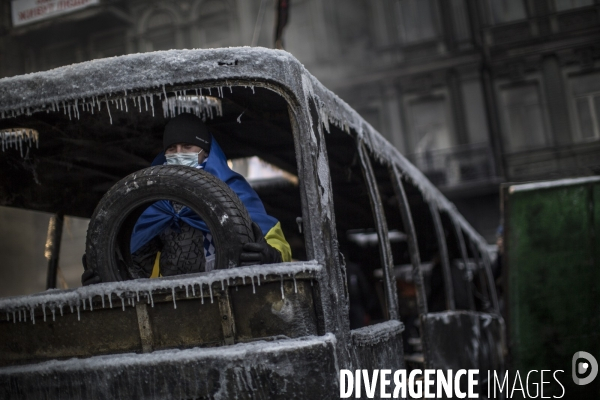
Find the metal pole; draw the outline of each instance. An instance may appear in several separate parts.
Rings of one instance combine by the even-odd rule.
[[[56,288],[57,272],[59,260],[59,256],[62,234],[64,219],[64,214],[59,213],[52,216],[49,222],[48,228],[47,239],[45,247],[45,256],[48,261],[47,280],[46,289]]]
[[[458,222],[453,218],[453,224],[459,244],[461,256],[463,260],[465,271],[467,278],[473,278],[472,277],[469,270],[468,261],[468,255],[464,238],[462,231]],[[466,286],[467,294],[469,302],[469,308],[474,311],[476,308],[471,286],[471,279],[469,281]]]
[[[440,215],[436,206],[429,202],[428,204],[432,216],[438,244],[439,255],[442,268],[445,289],[446,305],[448,310],[455,310],[455,303],[454,296],[451,273],[449,263],[448,254],[444,231]]]
[[[424,282],[416,233],[406,194],[401,180],[401,176],[396,166],[394,164],[389,170],[391,179],[399,204],[403,225],[407,235],[407,241],[411,263],[413,270],[413,277],[417,292],[417,305],[419,314],[422,315],[428,313],[426,293]]]
[[[363,174],[368,187],[369,197],[374,217],[375,217],[376,228],[379,240],[379,249],[381,257],[385,288],[386,299],[388,307],[389,318],[398,320],[398,312],[396,282],[393,273],[393,262],[391,248],[388,237],[388,229],[376,180],[372,167],[365,150],[363,143],[359,141],[358,148]]]

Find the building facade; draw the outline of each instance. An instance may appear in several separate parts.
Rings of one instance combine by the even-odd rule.
[[[352,106],[430,178],[491,243],[499,220],[499,183],[600,174],[600,0],[290,0],[289,22],[285,29],[284,45],[321,81]],[[11,4],[35,0],[19,0],[0,3],[0,76],[4,77],[54,68],[66,64],[131,53],[178,48],[201,48],[235,46],[273,46],[275,23],[275,0],[95,0],[91,5],[28,23],[15,24]],[[53,2],[37,0],[38,4]]]

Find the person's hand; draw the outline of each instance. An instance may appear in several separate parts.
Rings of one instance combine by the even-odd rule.
[[[82,258],[82,264],[84,268],[84,271],[82,275],[81,281],[83,286],[100,283],[101,281],[100,277],[99,277],[93,269],[88,269],[87,266],[86,256],[85,252]]]
[[[245,266],[259,264],[265,264],[278,263],[282,262],[282,257],[279,251],[267,243],[263,236],[262,231],[258,224],[253,221],[252,227],[255,238],[255,243],[248,243],[244,244],[240,258],[240,266]]]

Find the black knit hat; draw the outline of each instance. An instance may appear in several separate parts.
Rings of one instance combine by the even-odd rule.
[[[170,120],[165,127],[163,138],[163,150],[166,150],[170,145],[181,143],[186,143],[198,146],[208,152],[210,151],[212,137],[207,128],[200,118],[192,114],[184,113]]]

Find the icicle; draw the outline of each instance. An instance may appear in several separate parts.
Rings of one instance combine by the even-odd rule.
[[[76,115],[78,120],[79,120],[79,114],[78,103],[78,99],[75,99],[74,111]]]
[[[203,290],[202,285],[203,287],[202,283],[199,284],[200,288],[201,302],[201,304],[204,304]]]
[[[294,290],[296,294],[297,292],[297,284],[295,274],[293,277],[294,286]]]
[[[109,305],[111,309],[113,308],[112,299],[112,293],[109,293],[108,295],[109,301]]]
[[[96,96],[96,103],[98,107],[98,111],[101,111],[101,102]]]
[[[51,308],[52,316],[53,323],[55,320],[55,308]]]
[[[137,96],[137,101],[140,114],[142,111],[141,105],[141,101],[140,96]]]
[[[151,291],[147,292],[149,293],[150,303],[151,301],[151,307],[154,307],[153,297]]]
[[[102,294],[101,297],[102,304],[102,308],[105,308],[105,303],[104,294]]]
[[[125,97],[123,100],[123,101],[125,105],[125,111],[128,112],[127,98]]]
[[[211,305],[213,302],[213,297],[212,288],[212,284],[207,285],[209,286],[210,295],[211,301]]]
[[[144,98],[145,106],[145,111],[148,111],[148,105],[146,95],[144,95],[143,98]]]
[[[233,86],[229,85],[230,93],[232,93],[232,87]]]
[[[30,310],[30,316],[33,324],[35,325],[35,320],[34,307],[31,307]]]
[[[78,321],[80,321],[80,308],[78,304],[76,308],[77,309]]]
[[[167,94],[165,89],[165,85],[164,84],[162,85],[163,93],[166,101],[167,97]]]
[[[224,287],[224,281],[222,280],[221,282],[222,290],[223,292],[225,288]]]
[[[18,319],[20,323],[22,320],[21,314],[21,310],[19,308],[18,313]]]
[[[255,93],[254,85],[251,85],[251,89],[253,93],[254,95]]]
[[[83,310],[86,310],[86,305],[85,300],[82,301],[83,305]]]
[[[243,285],[245,285],[245,276],[242,276]]]
[[[155,114],[154,111],[153,98],[151,94],[150,96],[150,100],[152,111],[152,116],[154,117]]]
[[[63,312],[63,305],[61,305],[63,304],[59,305],[59,309],[61,317],[64,315]]]
[[[260,273],[257,274],[257,278],[258,286],[259,286],[261,285],[260,280]]]
[[[195,284],[193,284],[191,285],[192,289],[192,293],[193,297],[196,297],[195,292]]]
[[[125,311],[125,304],[124,299],[121,295],[120,299],[121,297],[122,306],[122,310]]]
[[[139,291],[136,290],[136,295],[137,301],[139,304],[140,300]]]
[[[65,102],[63,101],[62,100],[63,111],[65,116],[67,113],[67,111],[65,106]]]
[[[45,305],[43,304],[40,306],[42,307],[43,315],[43,321],[46,322],[46,318]]]
[[[112,125],[112,118],[109,105],[107,101],[107,108],[110,120],[110,124]]]
[[[197,87],[195,90],[196,96],[199,96],[199,92]]]
[[[208,91],[209,89],[209,95],[213,96],[212,95],[211,89],[209,86]]]
[[[283,279],[283,275],[280,275],[280,280],[281,286],[280,284],[281,290],[282,299],[286,298],[285,297],[284,294]]]
[[[176,304],[175,289],[176,288],[172,287],[172,295],[174,307],[175,310],[177,308]],[[163,88],[164,90],[164,86],[163,84]]]
[[[257,293],[255,291],[255,287],[254,283],[253,276],[250,276],[251,282],[252,282],[253,294]]]
[[[70,121],[71,119],[71,105],[69,104],[68,103],[67,108],[69,119]]]
[[[88,299],[90,304],[90,311],[93,311],[92,298],[92,297],[91,295]]]
[[[16,323],[15,312],[14,310],[12,313],[13,319],[13,323]]]
[[[189,292],[188,288],[189,289],[188,285],[185,285],[186,294],[186,298],[190,297],[189,296]]]

